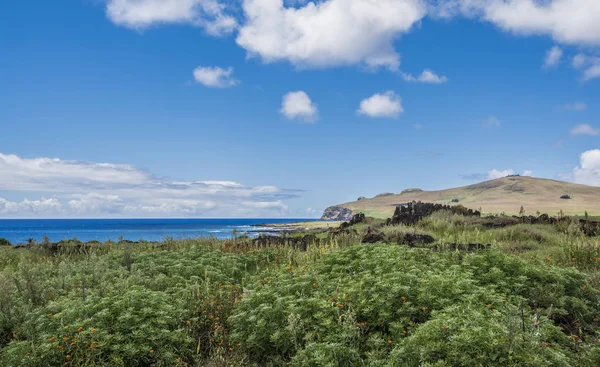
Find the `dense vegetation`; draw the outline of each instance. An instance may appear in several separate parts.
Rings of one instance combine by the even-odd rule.
[[[58,246],[35,245],[19,249],[0,247],[0,366],[198,366],[202,365],[385,366],[600,366],[600,237],[586,235],[577,222],[565,221],[555,225],[506,224],[509,218],[493,219],[502,224],[490,229],[482,218],[437,212],[413,226],[387,225],[371,219],[335,236],[325,232],[305,251],[284,247],[257,248],[247,238],[174,240],[169,238],[160,243],[82,243],[67,240]],[[400,247],[395,239],[407,234],[428,234],[437,241],[421,248]],[[444,243],[491,243],[490,250],[467,252],[444,249]],[[378,244],[360,244],[362,233],[377,225],[387,238]]]

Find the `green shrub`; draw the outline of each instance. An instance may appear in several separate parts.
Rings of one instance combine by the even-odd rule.
[[[596,337],[598,326],[594,320],[600,312],[600,299],[596,290],[588,286],[584,275],[575,270],[562,269],[548,264],[533,263],[511,256],[492,251],[477,254],[439,253],[386,245],[354,246],[338,253],[328,254],[310,266],[295,268],[288,266],[267,274],[238,306],[230,319],[232,341],[239,344],[255,362],[278,365],[289,362],[300,365],[347,365],[389,363],[396,365],[503,365],[511,360],[514,365],[533,365],[543,359],[557,365],[573,362],[576,355],[572,350],[573,338],[568,334],[573,333],[577,338]],[[540,353],[539,358],[530,354],[530,349],[542,343],[550,344],[554,349]],[[453,342],[445,344],[445,325],[455,338]]]
[[[10,246],[12,245],[11,242],[4,238],[0,238],[0,246]]]

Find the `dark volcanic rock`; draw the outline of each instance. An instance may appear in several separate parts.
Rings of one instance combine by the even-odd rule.
[[[266,248],[267,247],[291,247],[302,251],[306,251],[309,245],[317,245],[320,243],[320,239],[313,234],[308,234],[304,236],[300,236],[288,237],[284,236],[262,235],[252,240],[252,245],[256,247]]]
[[[342,231],[356,224],[363,223],[366,221],[366,217],[363,213],[359,213],[355,215],[354,215],[349,222],[343,222],[339,225],[338,229]]]
[[[379,231],[372,227],[368,227],[366,232],[361,242],[364,243],[373,243],[380,242],[384,241],[385,237],[383,233],[384,232]]]
[[[359,213],[355,215],[354,215],[350,221],[350,223],[349,221],[350,226],[361,223],[365,222],[365,217],[364,213]]]
[[[481,213],[465,207],[461,205],[452,206],[439,204],[416,202],[411,202],[404,205],[397,206],[393,216],[388,222],[388,224],[396,224],[413,225],[419,221],[437,211],[445,210],[457,214],[465,216],[475,216],[479,217]]]
[[[352,218],[352,210],[338,205],[326,208],[320,220],[341,221],[350,221]]]
[[[435,238],[429,235],[421,234],[414,234],[408,233],[404,235],[402,239],[402,243],[407,245],[410,247],[414,247],[418,245],[426,244],[430,244],[434,242],[435,242]]]

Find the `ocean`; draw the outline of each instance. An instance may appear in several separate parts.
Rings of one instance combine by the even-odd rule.
[[[54,242],[75,237],[82,241],[98,240],[102,242],[109,240],[117,241],[121,235],[124,240],[137,241],[141,239],[149,241],[162,241],[167,235],[176,239],[214,236],[218,238],[230,238],[235,228],[239,234],[255,236],[262,232],[274,232],[275,228],[265,227],[255,227],[259,224],[281,224],[305,221],[312,221],[316,219],[284,219],[262,218],[260,219],[0,219],[0,238],[5,238],[13,244],[24,243],[30,238],[41,241],[46,234],[50,241]]]

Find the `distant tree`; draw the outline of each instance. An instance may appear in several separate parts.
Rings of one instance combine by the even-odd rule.
[[[0,246],[10,246],[12,245],[11,242],[4,238],[0,238]]]
[[[27,244],[30,246],[35,244],[36,242],[37,241],[33,238],[28,238],[27,240]]]
[[[520,216],[524,216],[525,212],[525,210],[523,206],[521,206],[520,209],[519,214]]]
[[[44,235],[43,237],[42,244],[43,246],[47,246],[50,245],[50,241],[47,235]]]

